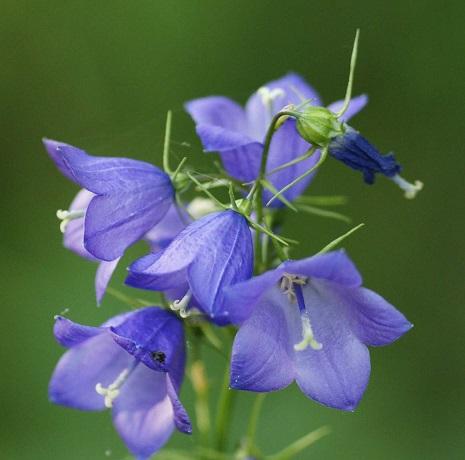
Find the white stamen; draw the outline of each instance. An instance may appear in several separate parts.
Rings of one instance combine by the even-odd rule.
[[[114,382],[107,387],[103,387],[101,383],[97,383],[95,390],[98,394],[104,397],[104,403],[105,407],[110,408],[113,406],[113,401],[117,398],[120,393],[120,389],[127,379],[132,371],[136,367],[134,366],[131,368],[127,368],[122,371],[117,377]]]
[[[281,279],[280,288],[283,292],[288,298],[291,303],[296,303],[296,296],[294,288],[295,284],[302,286],[308,282],[308,277],[301,276],[285,273]]]
[[[57,218],[62,221],[60,224],[60,230],[63,234],[64,233],[69,222],[71,221],[85,216],[85,210],[71,210],[73,211],[59,209],[56,213]]]
[[[285,91],[281,88],[275,88],[271,90],[265,86],[258,88],[257,92],[261,99],[262,103],[270,112],[272,115],[273,109],[273,103],[277,98],[285,96]]]
[[[305,350],[309,346],[315,350],[321,350],[323,347],[323,345],[315,339],[314,335],[309,316],[306,314],[301,315],[302,327],[302,341],[294,345],[294,351],[301,351]]]
[[[419,191],[423,189],[423,182],[416,180],[413,184],[407,181],[399,175],[396,175],[391,178],[405,193],[404,194],[405,198],[409,199],[413,199]]]
[[[192,297],[192,294],[190,290],[184,295],[184,296],[181,300],[177,300],[173,301],[170,305],[170,307],[173,311],[178,312],[182,318],[187,318],[187,317],[192,315],[192,314],[191,310],[187,310],[188,306],[189,308],[189,303]]]

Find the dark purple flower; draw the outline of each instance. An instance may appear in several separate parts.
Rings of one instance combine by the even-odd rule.
[[[383,155],[359,133],[346,125],[346,132],[332,139],[329,145],[329,153],[334,157],[342,162],[351,168],[362,172],[365,182],[369,184],[373,184],[375,180],[375,174],[379,173],[391,179],[404,190],[406,198],[414,198],[417,192],[422,189],[422,183],[417,181],[413,184],[409,183],[399,175],[401,168],[400,164],[396,161],[393,154],[389,154]]]
[[[230,311],[224,307],[223,288],[250,278],[253,268],[253,247],[251,233],[246,219],[236,211],[228,210],[210,214],[191,224],[176,237],[166,249],[143,257],[131,265],[126,283],[134,287],[160,291],[164,291],[176,289],[179,294],[178,299],[173,305],[183,313],[194,305],[218,325],[229,324]]]
[[[139,240],[161,220],[167,212],[173,201],[174,190],[169,176],[156,167],[147,163],[125,158],[94,157],[75,147],[59,142],[45,139],[44,144],[48,153],[62,173],[88,191],[94,194],[86,209],[76,210],[70,213],[63,212],[60,217],[67,223],[75,218],[84,217],[84,248],[98,260],[113,261],[122,256],[127,247]]]
[[[238,180],[246,182],[254,180],[258,175],[265,135],[273,116],[287,105],[291,104],[298,105],[304,100],[310,100],[313,105],[321,105],[320,96],[300,76],[291,73],[262,87],[249,98],[244,109],[234,101],[222,96],[212,96],[194,100],[187,103],[185,107],[196,123],[196,130],[206,152],[219,152],[226,171]],[[268,172],[302,155],[310,148],[310,144],[303,140],[295,129],[295,120],[289,118],[274,135],[268,157],[266,168]],[[278,191],[313,166],[319,158],[319,153],[315,153],[311,158],[272,174],[268,178]],[[289,200],[293,200],[305,190],[314,175],[310,175],[283,194]],[[365,95],[354,98],[343,119],[345,121],[360,111],[368,101]],[[342,100],[329,105],[329,110],[338,111],[342,105]],[[264,197],[266,201],[272,197],[268,190]]]
[[[403,315],[379,295],[361,286],[361,277],[353,264],[342,250],[301,260],[285,262],[275,269],[229,288],[226,292],[226,306],[230,306],[234,316],[232,320],[243,323],[234,341],[231,368],[231,387],[237,389],[265,392],[284,388],[295,380],[302,391],[309,397],[325,405],[344,410],[355,410],[364,392],[370,376],[370,360],[367,345],[377,346],[389,344],[409,330],[412,326]]]
[[[397,163],[393,154],[383,155],[359,133],[348,127],[346,133],[338,136],[332,139],[329,145],[329,153],[334,157],[353,169],[363,172],[364,181],[369,184],[373,184],[375,179],[375,173],[380,173],[391,178],[400,172],[401,166]]]
[[[173,314],[157,307],[149,307],[114,317],[99,327],[80,325],[60,316],[56,318],[54,333],[58,342],[69,349],[58,362],[49,385],[49,398],[54,403],[81,410],[101,410],[112,407],[114,425],[130,451],[139,459],[147,459],[166,443],[175,427],[182,432],[191,434],[191,426],[187,413],[178,399],[178,395],[184,372],[185,356],[184,334],[182,324]]]

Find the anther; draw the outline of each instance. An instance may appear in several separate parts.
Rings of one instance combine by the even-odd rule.
[[[307,284],[309,278],[292,274],[284,273],[283,277],[281,278],[280,287],[284,294],[288,296],[289,301],[292,303],[296,303],[297,300],[295,290],[295,285],[300,286]]]
[[[85,210],[71,210],[73,211],[59,209],[56,213],[57,218],[61,221],[60,226],[60,230],[63,234],[64,233],[69,222],[76,219],[81,218],[85,216]]]
[[[413,184],[407,181],[398,174],[390,178],[405,192],[404,194],[405,198],[410,199],[415,198],[416,194],[423,189],[423,183],[417,179]]]

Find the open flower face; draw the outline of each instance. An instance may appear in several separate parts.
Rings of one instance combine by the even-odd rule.
[[[236,305],[237,322],[243,322],[234,342],[231,367],[231,388],[263,392],[277,390],[285,387],[295,380],[303,392],[309,397],[325,405],[344,410],[353,410],[358,404],[368,383],[370,372],[370,361],[367,345],[379,346],[391,343],[410,329],[411,325],[402,314],[379,295],[361,286],[361,278],[354,265],[342,250],[302,260],[285,262],[276,269],[230,288],[226,292],[226,305]]]

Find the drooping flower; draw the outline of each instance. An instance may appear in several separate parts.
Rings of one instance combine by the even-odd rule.
[[[375,180],[375,174],[381,174],[393,180],[405,193],[405,197],[411,199],[422,189],[423,185],[420,181],[415,181],[412,185],[400,176],[401,167],[392,153],[384,155],[357,131],[350,127],[343,118],[338,118],[336,114],[337,108],[330,110],[323,107],[309,105],[301,111],[297,110],[294,112],[297,130],[305,140],[323,148],[327,148],[330,155],[351,168],[362,172],[364,180],[367,184],[373,184]]]
[[[298,75],[291,73],[260,88],[249,98],[244,109],[234,101],[222,96],[212,96],[194,100],[186,103],[186,109],[196,123],[196,130],[206,152],[219,152],[224,167],[229,174],[239,180],[246,182],[254,180],[258,175],[265,136],[273,116],[287,105],[292,104],[297,105],[306,100],[311,100],[312,104],[321,105],[321,100],[317,92]],[[266,169],[269,173],[278,167],[304,154],[310,148],[310,144],[301,138],[295,128],[295,120],[287,119],[274,135],[268,156]],[[311,158],[276,172],[267,177],[277,190],[281,189],[316,164],[319,158],[318,151]],[[292,201],[305,190],[314,175],[310,175],[284,193],[285,198]],[[361,110],[367,102],[367,97],[363,95],[353,99],[343,119],[347,120]],[[342,104],[342,100],[329,105],[329,110],[338,110]],[[266,202],[272,195],[267,190],[264,196]]]
[[[182,432],[191,434],[191,425],[187,414],[178,398],[184,372],[185,358],[184,334],[182,324],[173,314],[157,307],[149,307],[114,317],[99,327],[84,326],[73,322],[61,316],[56,317],[54,333],[58,342],[69,349],[58,362],[49,385],[49,398],[54,403],[81,410],[97,411],[112,407],[113,421],[116,429],[130,451],[139,459],[147,459],[167,442],[175,427]]]
[[[353,169],[361,171],[365,182],[369,184],[373,184],[375,180],[375,174],[380,173],[394,181],[405,193],[405,197],[411,199],[423,188],[423,184],[419,181],[415,181],[413,184],[408,182],[399,175],[401,168],[400,164],[396,162],[394,155],[390,154],[383,155],[359,133],[348,126],[345,133],[332,139],[329,145],[329,153],[334,157]]]
[[[169,176],[156,167],[147,163],[126,158],[94,157],[75,147],[55,141],[45,139],[44,144],[48,153],[62,173],[71,180],[95,195],[90,201],[86,209],[63,212],[61,216],[65,225],[76,218],[84,217],[84,248],[98,260],[113,261],[122,256],[127,247],[139,240],[163,218],[172,204],[174,192]]]
[[[342,250],[301,260],[285,262],[275,269],[225,290],[226,306],[230,308],[234,316],[232,320],[242,324],[234,342],[231,367],[231,388],[263,392],[278,390],[285,387],[295,380],[304,394],[322,404],[344,410],[355,410],[364,392],[370,376],[370,360],[367,345],[376,346],[391,344],[412,327],[403,315],[379,295],[361,286],[361,277],[353,264]]]
[[[224,307],[223,288],[251,277],[253,268],[253,247],[251,233],[246,220],[242,215],[232,210],[227,210],[210,214],[192,223],[176,237],[166,249],[143,257],[129,267],[129,275],[126,281],[130,286],[151,290],[164,291],[176,289],[179,295],[173,306],[184,314],[191,308],[196,307],[218,325],[229,324],[230,311]]]

